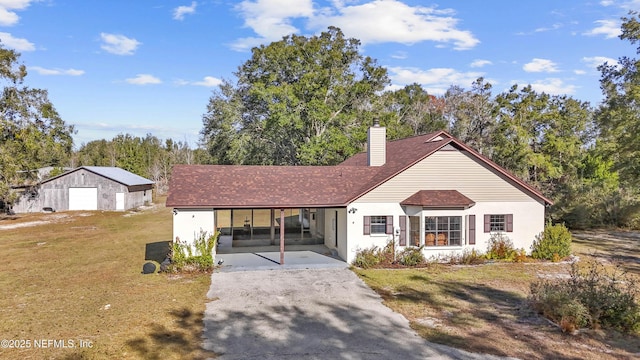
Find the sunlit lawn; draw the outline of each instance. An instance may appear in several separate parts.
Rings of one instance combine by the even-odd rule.
[[[595,331],[585,331],[578,335],[563,334],[558,328],[536,314],[527,303],[530,283],[541,277],[567,276],[569,264],[539,263],[532,262],[523,264],[499,263],[471,266],[456,266],[436,264],[420,269],[356,269],[357,274],[371,287],[382,296],[386,305],[405,316],[417,332],[427,340],[475,352],[530,359],[596,359],[631,358],[640,351],[640,339],[636,336],[621,335],[613,332]],[[589,246],[589,240],[582,240],[576,244],[585,259]],[[606,249],[601,240],[598,240],[601,255]]]
[[[138,212],[75,212],[25,215],[12,219],[0,219],[0,226],[40,220],[52,222],[47,224],[11,229],[0,229],[0,253],[3,259],[0,266],[0,319],[1,339],[22,340],[23,349],[0,348],[0,359],[54,358],[69,359],[83,358],[94,359],[112,358],[173,359],[212,357],[201,350],[202,320],[210,278],[207,274],[184,276],[169,276],[165,274],[141,275],[146,243],[171,240],[171,212],[161,202],[153,208]],[[42,340],[56,340],[50,348],[34,348]],[[73,339],[73,347],[60,348],[61,340],[68,346]]]

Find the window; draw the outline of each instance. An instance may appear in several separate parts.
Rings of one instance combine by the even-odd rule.
[[[425,246],[461,246],[461,239],[462,225],[461,216],[441,216],[439,217],[425,217]]]
[[[490,230],[491,232],[496,231],[505,231],[506,227],[505,215],[490,215],[490,224],[489,222]]]
[[[484,217],[484,233],[493,232],[513,232],[513,214],[485,214]]]
[[[370,223],[371,234],[385,234],[386,230],[386,216],[371,216],[371,225]]]
[[[363,233],[364,235],[377,234],[393,234],[393,216],[364,216],[364,220],[363,222],[364,226]]]

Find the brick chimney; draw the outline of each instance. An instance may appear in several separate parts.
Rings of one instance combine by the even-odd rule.
[[[374,120],[373,126],[368,129],[368,141],[367,146],[368,166],[381,166],[385,164],[386,160],[386,129],[383,127],[381,127],[378,120]]]

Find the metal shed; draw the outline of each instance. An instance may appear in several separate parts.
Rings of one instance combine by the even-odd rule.
[[[82,210],[96,210],[121,211],[138,207],[151,202],[153,185],[152,181],[117,167],[82,166],[30,186],[20,187],[21,195],[17,202],[13,204],[12,209],[15,213],[41,212],[45,209],[51,211]]]

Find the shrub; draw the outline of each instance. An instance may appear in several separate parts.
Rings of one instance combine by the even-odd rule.
[[[449,256],[447,261],[449,264],[453,264],[472,265],[481,264],[486,262],[486,255],[483,254],[474,249],[465,249],[461,254],[457,254],[453,253]]]
[[[422,251],[424,246],[419,247],[407,247],[400,252],[398,262],[403,265],[408,266],[415,266],[419,265],[424,264],[426,260]]]
[[[511,261],[515,258],[516,254],[513,244],[512,240],[504,234],[500,232],[492,233],[489,240],[487,253],[486,256],[488,259],[507,260]]]
[[[543,259],[557,261],[570,255],[572,237],[570,231],[566,228],[564,224],[560,224],[552,225],[548,223],[542,233],[536,237],[532,245],[532,257],[538,259]]]
[[[531,294],[529,298],[534,309],[546,317],[560,325],[564,331],[572,331],[579,328],[588,326],[592,328],[604,327],[632,333],[640,330],[640,305],[637,300],[638,290],[637,281],[617,269],[612,272],[607,272],[603,265],[594,262],[589,264],[585,270],[581,270],[576,263],[572,265],[569,279],[561,279],[553,281],[539,281],[531,284]]]
[[[204,231],[201,231],[199,236],[195,240],[192,248],[188,243],[180,241],[178,237],[172,246],[170,271],[175,272],[189,272],[208,271],[212,269],[214,265],[213,256],[213,250],[216,244],[219,233],[217,232],[211,235]]]
[[[381,263],[381,259],[379,255],[380,251],[379,247],[374,246],[366,249],[360,249],[356,251],[356,255],[354,261],[353,259],[352,265],[365,269],[373,267]]]

